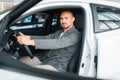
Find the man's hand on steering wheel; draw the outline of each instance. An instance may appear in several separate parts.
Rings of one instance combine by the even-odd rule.
[[[33,46],[32,42],[33,43],[35,42],[29,38],[31,37],[29,36],[27,36],[20,32],[19,31],[19,36],[16,36],[18,43],[22,45],[28,45],[26,46],[31,45]]]
[[[30,46],[28,45],[34,46],[34,40],[30,39],[30,36],[24,35],[23,33],[19,32],[20,33],[15,33],[17,34],[16,37],[17,40],[20,45],[23,45],[27,52],[30,57],[33,58],[33,55],[31,51],[28,46]]]

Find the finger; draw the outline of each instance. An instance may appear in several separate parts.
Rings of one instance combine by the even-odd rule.
[[[17,41],[19,44],[23,44],[22,43],[21,37],[17,37]]]
[[[21,33],[23,32],[19,32],[19,33],[21,36],[25,34]]]

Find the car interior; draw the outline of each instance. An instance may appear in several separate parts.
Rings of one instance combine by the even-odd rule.
[[[41,61],[42,59],[45,55],[45,54],[48,50],[37,49],[37,51],[34,47],[30,46],[19,45],[16,40],[13,36],[13,34],[19,35],[18,32],[21,32],[27,35],[34,35],[41,36],[53,33],[61,28],[60,25],[60,20],[58,19],[60,19],[59,15],[60,17],[60,12],[64,11],[65,10],[69,10],[73,12],[75,17],[75,21],[74,24],[76,29],[81,32],[81,43],[79,47],[78,46],[78,50],[72,58],[69,63],[67,68],[67,72],[74,73],[76,73],[77,74],[79,70],[78,71],[79,67],[81,58],[82,54],[81,55],[82,50],[83,40],[84,37],[83,37],[85,21],[85,14],[83,9],[79,8],[59,8],[61,9],[57,8],[59,9],[54,9],[41,12],[39,12],[27,15],[28,16],[22,16],[16,20],[11,24],[9,26],[6,31],[7,35],[5,36],[9,36],[8,38],[8,42],[5,47],[4,50],[5,51],[11,53],[11,55],[16,57],[18,59],[23,56],[27,56],[25,55],[31,56],[31,59],[34,55],[40,58]],[[41,20],[43,21],[38,22],[39,16],[40,18],[42,14],[42,16]],[[9,49],[8,47],[7,45],[9,45]],[[43,53],[41,54],[38,53]]]

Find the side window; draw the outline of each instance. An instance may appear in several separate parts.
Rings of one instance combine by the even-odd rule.
[[[26,17],[22,18],[15,23],[10,27],[10,29],[15,30],[23,29],[27,29],[34,28],[43,27],[47,14],[43,13],[35,13],[37,14],[33,14]]]
[[[55,15],[52,20],[52,24],[50,25],[55,26],[59,24],[59,13],[55,14]]]
[[[120,10],[113,8],[106,7],[108,8],[101,6],[103,7],[97,7],[97,11],[98,21],[98,26],[99,30],[96,32],[101,32],[115,29],[120,28]]]
[[[30,15],[32,16],[29,16],[17,22],[18,23],[31,23],[32,21],[32,17],[34,16]]]
[[[49,34],[51,34],[55,32],[60,29],[60,19],[58,18],[60,18],[59,14],[61,13],[55,13],[52,18],[51,21],[50,25],[51,25],[49,32]]]

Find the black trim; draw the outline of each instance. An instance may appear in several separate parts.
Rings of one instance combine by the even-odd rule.
[[[92,13],[93,19],[93,27],[94,31],[93,29],[94,33],[96,33],[98,31],[96,27],[97,27],[99,23],[98,18],[97,11],[96,7],[97,9],[97,4],[90,4]]]

